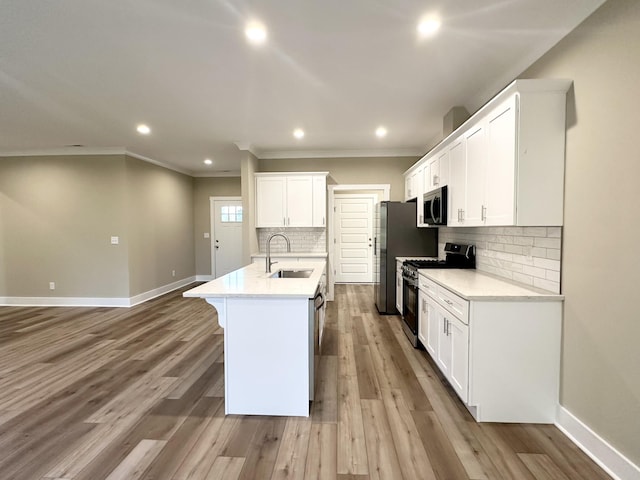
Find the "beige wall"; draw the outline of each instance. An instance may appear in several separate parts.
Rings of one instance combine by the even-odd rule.
[[[306,159],[267,159],[259,161],[259,172],[329,171],[328,184],[391,184],[390,199],[400,201],[404,199],[404,182],[402,174],[417,161],[418,157],[376,157],[368,158],[328,158]]]
[[[636,297],[640,279],[640,227],[638,212],[640,205],[640,164],[637,144],[637,119],[640,112],[640,3],[636,0],[610,0],[520,77],[525,78],[569,78],[575,81],[569,97],[566,155],[565,218],[562,255],[562,291],[565,295],[561,404],[635,463],[640,465],[640,310]]]
[[[204,238],[204,232],[211,233],[210,216],[210,197],[215,196],[241,196],[241,184],[240,177],[225,177],[201,178],[199,177],[194,179],[194,192],[193,196],[194,208],[195,261],[196,265],[196,275],[211,275],[211,238]]]
[[[193,183],[192,177],[127,156],[126,161],[126,183],[127,187],[126,208],[128,231],[128,240],[129,296],[134,296],[191,276],[195,275]]]
[[[58,297],[127,298],[195,275],[193,178],[123,155],[94,155],[90,156],[52,156],[0,158],[0,297]],[[119,236],[119,245],[110,245],[111,236]],[[49,290],[49,282],[56,282],[56,290]]]
[[[3,264],[0,269],[0,296],[24,297],[128,297],[128,240],[125,207],[126,190],[125,177],[125,159],[123,155],[61,157],[60,156],[0,158],[0,256]],[[110,236],[120,236],[120,245],[110,245]],[[53,291],[49,290],[49,282],[55,282],[57,288]]]

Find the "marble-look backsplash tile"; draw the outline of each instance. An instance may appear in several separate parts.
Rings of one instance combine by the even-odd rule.
[[[477,249],[476,269],[526,285],[539,288],[556,293],[560,293],[560,269],[562,228],[558,227],[463,227],[453,228],[441,227],[439,231],[439,249],[441,258],[444,258],[444,244],[448,242],[475,244]]]

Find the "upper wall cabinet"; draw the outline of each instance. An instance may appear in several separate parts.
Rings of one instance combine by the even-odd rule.
[[[326,223],[326,179],[328,172],[299,174],[295,173],[256,173],[256,227],[324,227]]]
[[[569,80],[543,80],[516,80],[481,109],[423,158],[420,162],[432,162],[440,158],[439,172],[442,177],[442,158],[448,159],[448,174],[445,181],[448,185],[448,225],[453,226],[561,226],[563,222],[563,205],[566,93],[571,84]]]

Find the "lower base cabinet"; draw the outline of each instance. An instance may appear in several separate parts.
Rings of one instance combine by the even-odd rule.
[[[519,300],[490,298],[469,301],[430,281],[431,285],[419,294],[419,339],[440,370],[477,421],[486,422],[555,423],[559,395],[560,353],[562,301]]]

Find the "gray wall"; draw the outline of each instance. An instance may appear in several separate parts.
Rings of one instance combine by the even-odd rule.
[[[107,156],[39,157],[0,158],[0,255],[3,264],[0,269],[0,296],[29,297],[128,297],[129,290],[127,221],[125,211],[126,191],[124,154]],[[116,246],[110,244],[110,236],[120,236],[121,244]],[[49,290],[50,281],[56,282],[56,291]]]
[[[10,157],[0,159],[0,296],[15,297],[50,297],[127,298],[168,284],[195,275],[193,185],[191,177],[123,155]],[[119,245],[110,245],[111,236],[119,236]],[[53,292],[48,286],[51,281],[57,284]]]
[[[328,158],[306,159],[267,159],[259,161],[259,172],[266,172],[329,171],[328,184],[391,184],[390,199],[400,201],[404,199],[404,180],[402,174],[417,161],[418,157],[364,157],[362,158]]]
[[[133,296],[195,275],[193,192],[193,178],[131,157],[126,156],[126,182],[127,186],[126,209],[128,230],[129,272],[129,296]]]
[[[640,3],[636,0],[610,0],[523,74],[521,78],[569,78],[574,80],[574,88],[569,97],[566,154],[565,217],[563,236],[561,278],[565,296],[561,404],[635,463],[640,464],[640,316],[636,295],[640,280],[640,225],[638,221],[640,168],[637,140],[637,121],[640,110]]]
[[[210,216],[210,197],[215,196],[241,196],[241,184],[240,177],[220,177],[206,178],[198,177],[194,179],[194,191],[193,195],[194,215],[195,255],[196,271],[196,275],[211,275],[211,238],[204,238],[204,232],[211,233]]]

